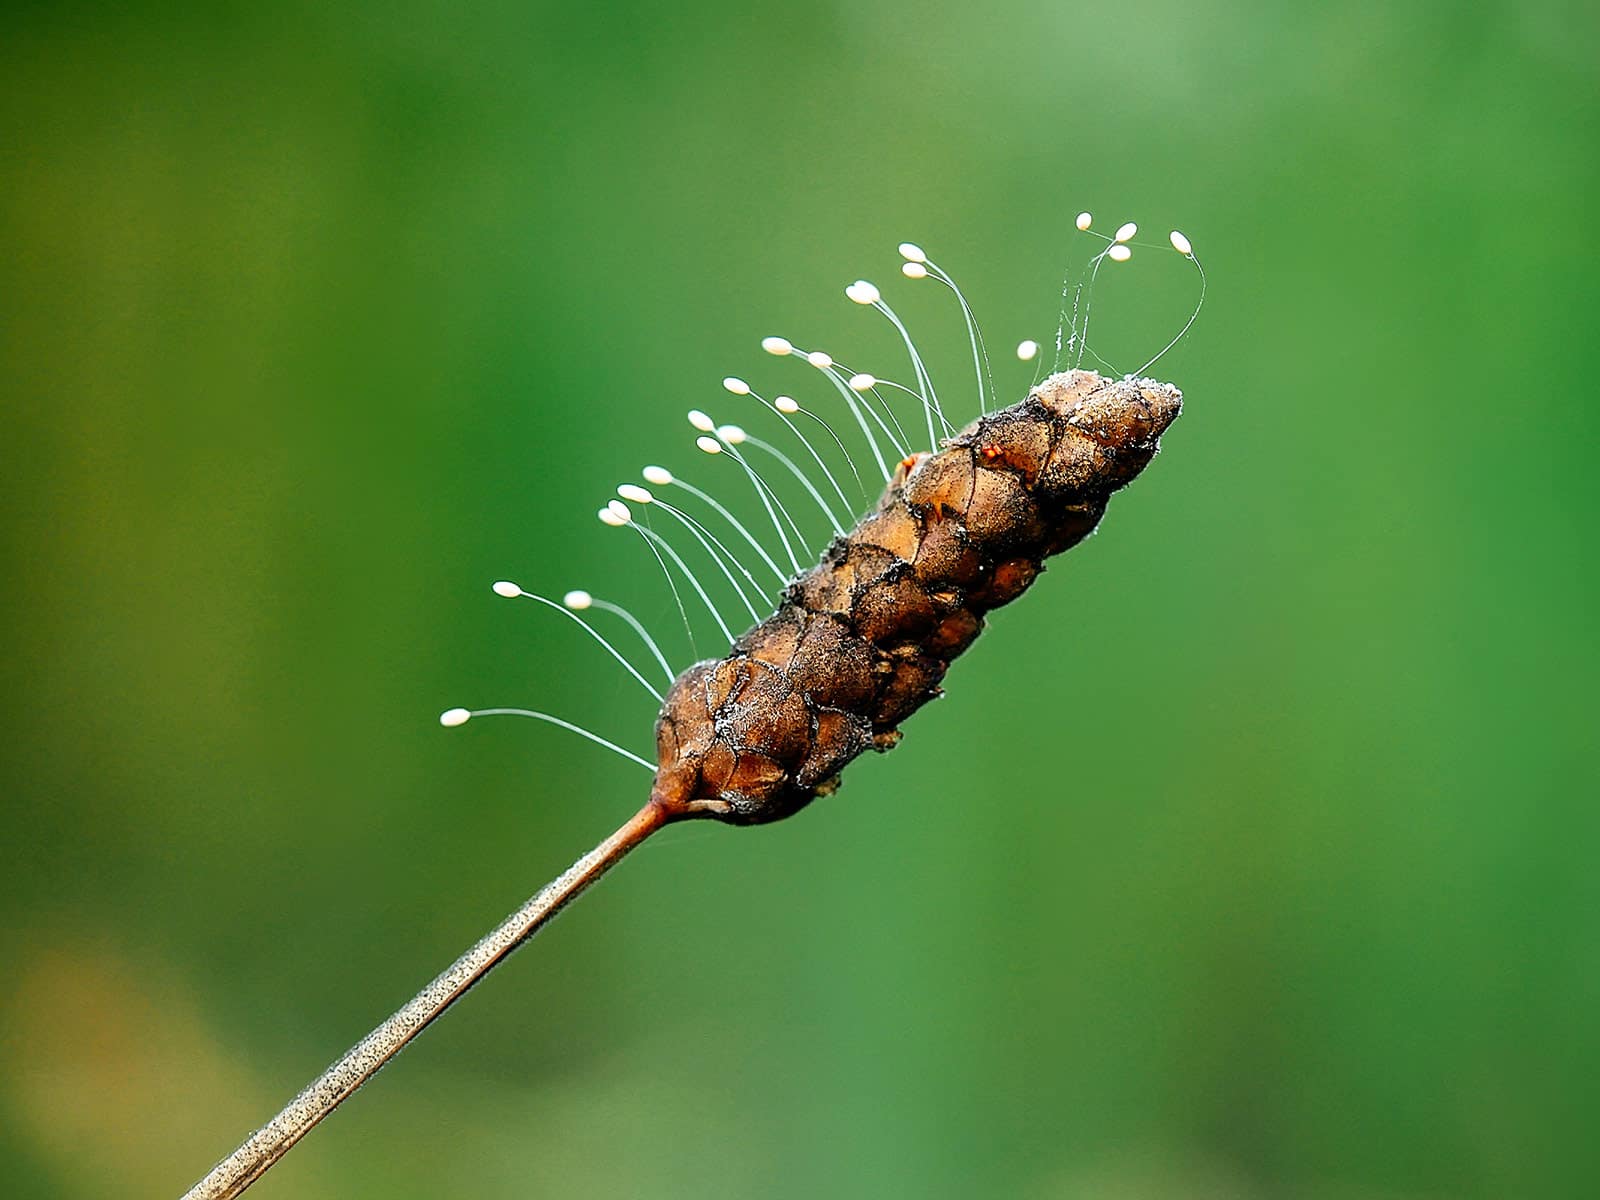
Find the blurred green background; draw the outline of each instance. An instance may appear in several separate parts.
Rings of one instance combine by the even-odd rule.
[[[1213,283],[1196,331],[1159,365],[1188,398],[1159,463],[960,663],[894,755],[854,765],[840,794],[772,828],[667,830],[466,1001],[261,1182],[253,1196],[1293,1197],[1374,1200],[1595,1195],[1600,933],[1595,806],[1595,418],[1597,10],[1575,3],[1131,4],[543,6],[535,5],[16,6],[1,50],[5,713],[0,1169],[8,1196],[174,1196],[432,973],[643,801],[644,771],[531,721],[438,728],[451,704],[543,706],[644,750],[652,703],[567,621],[488,592],[502,576],[550,593],[578,585],[635,607],[686,661],[670,602],[641,547],[592,518],[614,483],[659,460],[744,503],[749,490],[689,447],[688,406],[764,428],[720,377],[833,404],[803,367],[762,356],[757,339],[778,332],[894,378],[908,373],[891,335],[840,294],[858,274],[877,280],[918,332],[954,412],[973,411],[963,330],[948,298],[897,277],[896,242],[913,237],[956,274],[985,321],[1002,395],[1018,399],[1031,378],[1009,347],[1051,337],[1075,211],[1191,235]],[[1176,254],[1140,250],[1096,296],[1100,351],[1131,371],[1180,326],[1196,286]]]

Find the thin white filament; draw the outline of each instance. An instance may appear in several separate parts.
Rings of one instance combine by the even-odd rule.
[[[873,376],[873,386],[867,389],[878,401],[889,420],[894,426],[897,433],[889,438],[903,458],[910,453],[910,438],[899,421],[893,407],[878,390],[879,387],[891,387],[903,392],[917,400],[920,409],[922,402],[922,396],[912,388],[894,381]],[[842,370],[848,372],[849,368],[840,365]]]
[[[912,389],[893,381],[877,379],[872,387],[868,389],[877,400],[895,428],[896,434],[894,441],[897,449],[903,451],[902,458],[910,454],[911,440],[898,419],[893,407],[878,389],[880,387],[894,387],[920,400],[920,396]]]
[[[1195,308],[1178,334],[1151,359],[1136,371],[1134,375],[1142,375],[1181,340],[1188,332],[1199,315],[1205,299],[1206,289],[1206,277],[1198,258],[1191,252],[1185,256],[1190,258],[1199,273],[1200,281],[1200,293]]]
[[[749,463],[733,444],[723,440],[723,453],[744,467],[763,495],[769,499],[801,548],[805,549],[806,538],[786,506],[767,480]],[[785,548],[788,553],[796,575],[800,573],[802,568],[788,539],[783,537]],[[777,525],[781,538],[784,533],[783,525]],[[742,441],[750,441],[748,433],[744,433]]]
[[[866,408],[898,457],[903,458],[910,453],[909,442],[892,409],[882,395],[876,391],[877,377],[872,375],[873,385],[859,391],[853,384],[858,375],[850,368],[841,363],[836,362],[827,370],[848,387],[852,393],[862,397]],[[866,403],[865,397],[869,393],[894,427],[893,432],[872,405]]]
[[[809,417],[823,427],[835,444],[840,449],[852,473],[864,498],[869,495],[852,455],[829,423],[819,415],[801,406],[797,411]],[[848,511],[852,507],[841,491],[841,500]]]
[[[719,438],[723,453],[739,465],[746,474],[778,534],[781,543],[792,565],[794,574],[799,574],[801,569],[788,535],[769,497],[769,489],[761,478],[749,464],[728,442]]]
[[[933,423],[936,415],[947,435],[954,435],[954,430],[944,415],[929,373],[905,325],[888,305],[880,299],[872,306],[887,317],[899,333],[910,357],[922,398],[925,413],[931,451],[937,451],[939,438]]]
[[[599,598],[590,597],[591,606],[617,615],[630,625],[647,646],[666,674],[669,685],[676,678],[676,674],[671,667],[656,641],[644,626],[631,612],[619,605]]]
[[[706,525],[690,514],[656,496],[654,503],[677,517],[682,521],[691,525],[713,544],[730,565],[739,571],[749,583],[751,591],[758,599],[765,598],[765,593],[752,574],[739,559]]]
[[[981,413],[988,414],[990,399],[998,403],[987,353],[975,314],[965,297],[951,276],[929,259],[925,264],[933,276],[950,288],[958,300],[964,317],[974,360],[974,367],[977,385],[980,395]],[[987,394],[985,388],[987,378]]]
[[[658,547],[670,557],[697,593],[717,624],[726,641],[732,643],[733,635],[716,606],[704,589],[698,578],[672,546],[660,535],[635,521],[629,521],[628,526],[634,529],[650,543]]]
[[[752,621],[759,623],[761,618],[741,586],[724,563],[721,557],[697,527],[697,523],[692,521],[678,509],[657,499],[653,499],[651,504],[659,506],[679,520],[699,543],[721,571],[750,614]]]
[[[1075,349],[1077,334],[1077,322],[1078,308],[1082,292],[1082,284],[1070,282],[1070,267],[1067,276],[1063,281],[1062,307],[1055,340],[1055,354],[1051,368],[1052,373],[1061,370],[1063,351],[1063,336],[1069,327],[1073,333],[1066,343],[1067,349]],[[1069,293],[1071,310],[1070,327],[1068,323],[1068,299]]]
[[[760,395],[752,392],[752,396],[763,404],[779,418],[805,447],[830,483],[846,510],[851,508],[850,502],[820,454],[812,443],[790,419],[786,413]],[[836,529],[838,523],[834,521]]]
[[[517,708],[492,708],[471,710],[471,717],[498,715],[512,715],[540,720],[557,726],[579,735],[623,757],[640,764],[653,773],[657,770],[657,765],[630,751],[582,727],[549,714],[537,711]]]
[[[745,525],[709,493],[679,478],[674,478],[672,486],[678,486],[698,498],[719,513],[745,540],[756,552],[777,578],[781,586],[786,586],[790,577],[781,570],[775,561]]]
[[[850,386],[849,381],[855,376],[853,372],[836,363],[824,370],[836,388],[849,396],[859,398],[860,405],[872,419],[889,443],[891,449],[897,457],[903,457],[910,451],[894,435],[875,407],[867,402],[863,393]],[[887,473],[887,466],[880,454],[879,459],[880,465]],[[882,398],[877,396],[880,406],[883,402]],[[876,454],[877,446],[874,440],[873,448]]]
[[[865,437],[884,478],[888,477],[889,471],[878,444],[861,411],[861,406],[855,393],[844,384],[829,370],[825,368],[821,371],[840,394]],[[804,361],[807,357],[805,352],[796,348],[795,355]]]
[[[659,701],[664,700],[664,695],[645,679],[643,675],[618,651],[612,643],[579,615],[564,605],[548,598],[519,588],[520,595],[537,601],[565,615],[583,628],[654,697]]]
[[[645,545],[650,551],[657,562],[668,585],[680,615],[680,619],[690,644],[691,652],[694,658],[699,659],[698,650],[692,624],[689,619],[679,589],[665,560],[649,539],[643,537],[643,530],[629,522],[629,526],[640,532]]]
[[[905,393],[917,401],[920,409],[926,402],[924,396],[914,388],[892,380],[877,378],[874,387],[887,387],[896,389]]]
[[[746,439],[749,444],[753,445],[774,457],[792,473],[818,505],[836,535],[842,536],[845,532],[837,518],[818,490],[809,478],[790,457],[777,447],[763,440],[747,434]]]
[[[1077,340],[1077,351],[1074,363],[1074,370],[1081,365],[1085,353],[1094,353],[1087,350],[1087,338],[1090,321],[1093,288],[1101,265],[1110,253],[1113,247],[1120,244],[1117,239],[1090,231],[1090,235],[1106,242],[1106,246],[1091,260],[1088,280],[1082,285],[1083,299],[1083,317],[1081,329],[1075,327],[1075,336]],[[1104,366],[1114,371],[1104,359],[1096,354],[1092,356]]]
[[[1070,352],[1077,352],[1080,345],[1078,320],[1080,305],[1085,302],[1085,284],[1081,276],[1074,282],[1070,265],[1064,275],[1062,293],[1062,308],[1055,341],[1055,354],[1051,368],[1052,372],[1061,371],[1063,355],[1063,333],[1069,331],[1071,336],[1066,339],[1065,348]],[[1090,229],[1089,223],[1086,219],[1089,214],[1080,214],[1075,222],[1077,230],[1108,244],[1112,243],[1113,239]],[[1071,313],[1070,324],[1068,320],[1068,299],[1070,293]]]

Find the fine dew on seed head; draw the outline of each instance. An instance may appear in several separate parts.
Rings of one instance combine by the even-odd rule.
[[[901,277],[949,294],[965,333],[971,374],[941,390],[907,323],[875,282],[860,277],[842,287],[846,299],[888,325],[898,343],[896,363],[849,363],[801,339],[772,334],[759,341],[786,391],[767,391],[763,374],[722,376],[719,395],[736,421],[690,407],[688,476],[654,463],[617,487],[595,515],[606,527],[631,531],[666,585],[690,655],[668,650],[632,610],[580,588],[543,595],[506,579],[491,584],[494,594],[556,612],[580,628],[658,705],[658,752],[654,760],[554,715],[524,708],[448,709],[438,719],[452,729],[483,715],[521,715],[569,730],[656,773],[655,797],[678,815],[707,815],[740,824],[777,819],[831,788],[840,768],[864,748],[886,749],[898,739],[898,721],[937,693],[944,666],[977,636],[984,612],[1014,598],[1030,584],[1044,556],[1065,549],[1093,529],[1108,495],[1141,471],[1181,404],[1177,390],[1141,376],[1190,331],[1205,300],[1205,276],[1189,237],[1173,229],[1164,244],[1141,241],[1134,220],[1102,234],[1087,210],[1073,218],[1074,234],[1094,246],[1086,265],[1064,282],[1052,374],[1020,399],[1014,381],[999,387],[975,310],[952,275],[915,242],[897,245]],[[1094,285],[1101,271],[1121,267],[1153,250],[1175,252],[1195,266],[1200,286],[1194,310],[1172,340],[1133,373],[1117,373],[1088,343]],[[1045,368],[1039,340],[1016,341],[1017,362]],[[702,661],[697,641],[715,630],[711,660]]]

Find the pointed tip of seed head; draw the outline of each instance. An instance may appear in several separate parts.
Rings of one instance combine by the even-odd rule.
[[[1176,230],[1169,232],[1169,239],[1174,249],[1184,256],[1192,256],[1193,251],[1191,242],[1184,234]]]
[[[1132,256],[1132,249],[1123,243],[1118,242],[1109,247],[1106,253],[1107,257],[1116,262],[1127,262]]]
[[[650,465],[643,468],[641,474],[646,482],[659,487],[669,486],[674,480],[672,473],[665,468],[657,465]]]
[[[792,344],[788,339],[778,336],[769,336],[762,339],[761,346],[764,351],[775,356],[784,356],[792,354],[795,350]]]
[[[457,727],[463,725],[471,718],[472,714],[470,710],[458,707],[449,709],[440,714],[439,719],[440,724],[445,727]]]
[[[622,524],[628,524],[632,522],[632,513],[628,505],[617,499],[608,501],[607,510]]]
[[[723,378],[722,387],[732,394],[742,396],[750,394],[751,388],[747,382],[737,377],[729,377]]]
[[[506,598],[513,598],[522,595],[522,589],[516,583],[502,580],[495,582],[492,586],[493,593]]]
[[[868,373],[859,373],[852,376],[848,381],[848,386],[857,393],[867,391],[876,386],[877,381],[876,377]]]
[[[1120,226],[1114,234],[1114,241],[1118,243],[1124,243],[1132,239],[1137,233],[1138,228],[1136,223],[1132,222],[1127,222]]]
[[[747,438],[746,432],[742,427],[727,423],[716,430],[716,436],[725,443],[736,446],[744,443]]]
[[[809,364],[819,369],[825,369],[832,366],[834,361],[830,355],[821,351],[812,351],[806,357]]]
[[[715,423],[707,414],[700,410],[695,409],[689,411],[686,415],[688,422],[696,429],[706,433],[711,432],[715,427]]]
[[[909,242],[902,242],[897,249],[901,256],[909,262],[921,264],[927,262],[927,255],[919,245]]]
[[[637,485],[624,483],[618,486],[616,490],[618,495],[622,500],[645,505],[652,503],[654,498],[652,493],[645,488]]]
[[[1086,231],[1092,226],[1092,215],[1089,211],[1079,212],[1075,220],[1075,226],[1080,231]]]
[[[1019,360],[1026,362],[1032,361],[1037,355],[1040,348],[1037,342],[1031,339],[1020,342],[1016,350],[1016,354]]]
[[[778,411],[787,415],[798,412],[800,406],[796,400],[786,395],[780,395],[774,399],[773,404]]]
[[[563,598],[563,605],[567,608],[574,611],[582,611],[591,607],[593,603],[593,596],[585,590],[577,589],[566,592]]]
[[[878,303],[881,298],[881,294],[878,288],[867,280],[857,280],[845,289],[845,293],[850,300],[861,305],[870,305]]]
[[[901,270],[902,275],[909,279],[918,280],[926,278],[928,274],[927,268],[921,262],[909,261],[902,265]]]
[[[707,454],[718,454],[722,452],[722,444],[713,437],[702,435],[696,439],[696,447]]]

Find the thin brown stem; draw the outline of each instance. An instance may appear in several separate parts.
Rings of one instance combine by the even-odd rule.
[[[672,818],[668,810],[653,799],[616,831],[520,907],[289,1102],[281,1112],[244,1141],[185,1194],[182,1200],[230,1200],[244,1192],[300,1139],[366,1081],[447,1008],[621,858]]]

